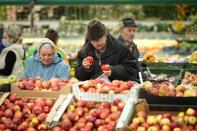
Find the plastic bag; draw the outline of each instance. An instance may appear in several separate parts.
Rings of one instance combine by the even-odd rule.
[[[96,77],[100,79],[104,82],[110,82],[109,78],[103,73],[104,74],[102,74],[98,77]]]

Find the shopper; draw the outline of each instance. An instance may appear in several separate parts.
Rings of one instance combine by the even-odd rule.
[[[96,78],[104,72],[104,74],[108,76],[110,80],[118,79],[121,80],[133,80],[136,78],[137,72],[137,67],[130,54],[130,52],[128,48],[122,44],[121,44],[114,38],[110,35],[108,33],[106,28],[104,24],[97,20],[93,20],[88,24],[87,28],[87,32],[86,43],[78,53],[77,57],[78,65],[75,69],[75,75],[78,79],[83,81],[84,80],[92,79]],[[101,65],[103,65],[106,64],[110,65],[110,69],[107,71],[102,71],[101,69]],[[89,56],[93,57],[93,60],[89,61]]]
[[[20,27],[15,25],[9,25],[9,26],[5,32],[3,32],[4,37],[5,35],[8,30],[8,29],[12,30],[16,33],[18,38],[17,39],[17,44],[19,44],[19,41],[22,34]],[[5,41],[1,40],[0,45],[0,52],[1,54],[2,50],[8,46],[6,42],[5,44]]]
[[[22,78],[24,69],[23,64],[23,59],[25,52],[23,46],[21,44],[17,44],[19,37],[18,32],[14,29],[16,28],[9,28],[4,32],[2,42],[4,46],[3,50],[1,51],[0,58],[0,77],[6,77],[10,75],[15,75],[18,79]]]
[[[121,42],[129,48],[132,54],[133,59],[137,60],[138,61],[140,54],[136,44],[133,42],[134,36],[135,38],[135,33],[137,25],[136,25],[134,20],[131,18],[126,18],[119,21],[119,35],[118,40]]]
[[[59,38],[59,36],[57,32],[58,31],[56,31],[52,29],[48,29],[45,35],[46,36],[44,37],[49,39],[56,45],[55,48],[57,52],[58,53],[59,53],[66,64],[69,64],[68,60],[65,53],[57,46]],[[37,49],[35,48],[31,48],[28,52],[28,54],[26,58],[25,63],[26,63],[29,58],[33,55],[33,52]]]
[[[62,59],[60,54],[57,53],[55,49],[55,45],[50,39],[46,38],[44,38],[40,43],[40,44],[37,50],[35,50],[33,56],[30,57],[25,68],[25,72],[24,77],[33,78],[37,77],[35,76],[39,76],[44,80],[48,80],[54,77],[62,79],[68,79],[69,77],[69,70],[68,65],[64,63]]]

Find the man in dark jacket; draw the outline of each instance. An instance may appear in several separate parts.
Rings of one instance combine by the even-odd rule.
[[[103,73],[108,76],[110,80],[118,79],[119,80],[135,80],[137,75],[137,68],[136,61],[134,61],[128,48],[122,44],[121,44],[114,38],[107,33],[107,30],[104,24],[103,25],[100,21],[94,20],[88,24],[87,31],[87,41],[80,51],[78,53],[77,57],[78,65],[75,69],[75,76],[80,80],[87,80],[96,78]],[[110,69],[107,71],[102,71],[101,69],[101,65],[103,65],[106,64],[110,65]],[[93,57],[93,62],[89,60],[89,56]]]
[[[125,45],[129,48],[132,54],[132,57],[137,61],[138,61],[140,54],[136,44],[133,41],[133,40],[135,36],[135,32],[137,25],[136,25],[134,20],[131,18],[127,18],[120,20],[119,25],[119,34],[118,41],[122,42]]]

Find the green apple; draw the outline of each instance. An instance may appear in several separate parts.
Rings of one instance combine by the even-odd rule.
[[[0,88],[3,84],[3,81],[0,77]]]
[[[9,84],[9,83],[8,79],[2,79],[4,85],[5,84]]]
[[[190,123],[188,124],[195,125],[197,121],[195,116],[189,116],[188,122]]]
[[[14,75],[10,75],[7,79],[8,79],[9,83],[12,83],[16,82],[16,77]]]

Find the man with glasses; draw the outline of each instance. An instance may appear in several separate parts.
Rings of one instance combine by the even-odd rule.
[[[125,45],[129,48],[132,54],[133,60],[134,58],[137,62],[138,61],[140,54],[136,44],[133,42],[134,36],[135,38],[135,33],[137,25],[136,25],[134,20],[131,18],[126,18],[119,21],[119,34],[118,41],[122,42]]]
[[[86,43],[78,53],[77,57],[78,65],[75,69],[75,75],[78,79],[83,81],[85,80],[94,79],[101,75],[103,73],[107,76],[108,76],[110,80],[118,79],[119,80],[134,80],[136,79],[137,71],[137,67],[136,63],[133,59],[128,48],[122,44],[119,43],[115,38],[108,34],[107,29],[104,24],[97,20],[93,20],[87,25],[87,30]],[[109,69],[107,70],[102,70],[101,67],[103,65],[108,65]]]

